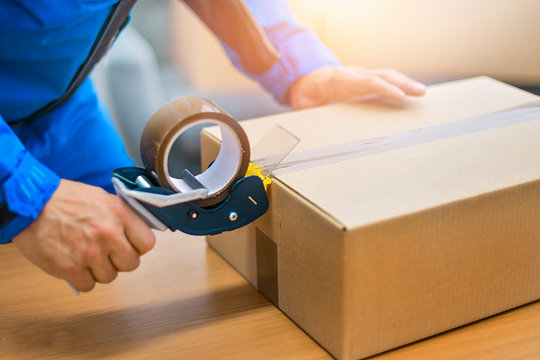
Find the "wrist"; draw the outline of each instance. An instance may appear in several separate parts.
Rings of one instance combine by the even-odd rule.
[[[0,243],[8,243],[14,237],[31,224],[37,217],[58,186],[60,180],[58,176],[32,156],[30,153],[26,152],[17,166],[7,179],[4,180],[0,187],[0,207],[1,213],[0,217],[2,221],[0,224]]]

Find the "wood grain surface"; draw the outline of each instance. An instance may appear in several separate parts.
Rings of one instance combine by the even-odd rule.
[[[27,261],[13,245],[0,246],[0,359],[290,359],[331,359],[329,355],[289,319],[252,287],[212,250],[206,247],[204,238],[167,232],[158,234],[158,241],[155,249],[143,257],[141,265],[135,272],[121,274],[113,284],[97,286],[92,292],[76,296],[64,281],[49,276]],[[376,359],[540,359],[540,301],[517,309],[435,337],[380,355]]]

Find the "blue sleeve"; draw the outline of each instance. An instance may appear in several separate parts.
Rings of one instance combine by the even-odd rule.
[[[258,23],[263,27],[269,40],[281,54],[282,58],[274,63],[273,67],[265,73],[259,76],[251,74],[242,67],[238,55],[230,48],[226,44],[222,43],[228,55],[235,67],[253,79],[259,82],[262,86],[273,94],[275,99],[282,103],[287,103],[286,95],[289,88],[297,79],[321,67],[330,65],[335,66],[340,64],[338,60],[334,55],[317,37],[311,30],[301,26],[292,14],[286,3],[282,0],[269,1],[265,0],[246,0],[247,4]]]
[[[59,185],[60,179],[55,173],[42,164],[28,152],[18,138],[0,115],[0,236],[0,244],[9,242],[36,219],[44,206]]]

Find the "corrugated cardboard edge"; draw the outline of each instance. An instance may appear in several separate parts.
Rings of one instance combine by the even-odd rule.
[[[344,339],[350,337],[345,331],[344,322],[349,321],[345,313],[343,298],[345,290],[344,271],[342,259],[344,252],[344,240],[346,233],[341,225],[335,222],[311,203],[283,184],[278,182],[273,185],[272,205],[270,215],[275,223],[279,223],[278,246],[278,272],[279,306],[288,316],[326,349],[337,357],[341,357],[345,354]]]

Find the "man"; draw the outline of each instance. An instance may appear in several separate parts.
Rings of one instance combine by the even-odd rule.
[[[81,291],[90,291],[97,282],[108,283],[114,280],[119,271],[130,271],[138,267],[140,256],[152,248],[155,242],[154,234],[133,211],[114,195],[110,180],[111,169],[132,164],[106,110],[99,101],[87,76],[93,64],[107,50],[135,0],[108,0],[94,1],[76,0],[56,1],[6,0],[0,6],[0,171],[0,243],[12,241],[27,258],[49,274],[67,280]],[[426,91],[422,85],[393,70],[368,70],[357,67],[343,67],[328,49],[309,31],[298,24],[283,1],[189,0],[188,4],[221,40],[226,51],[237,68],[258,81],[280,101],[290,104],[294,110],[372,94],[398,100],[410,95],[420,96]]]

